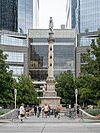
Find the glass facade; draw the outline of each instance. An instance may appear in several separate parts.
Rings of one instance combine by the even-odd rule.
[[[33,0],[18,0],[18,28],[19,32],[26,33],[27,33],[29,28],[33,28]]]
[[[0,29],[3,29],[13,31],[17,31],[18,27],[18,17],[17,19],[18,11],[17,9],[18,5],[18,0],[0,0]]]
[[[0,37],[0,49],[3,49],[8,55],[7,62],[9,66],[9,69],[13,70],[13,74],[15,78],[18,74],[18,76],[22,74],[28,75],[28,47],[26,34],[28,33],[28,29],[37,28],[38,20],[39,2],[39,0],[0,0]],[[33,9],[34,7],[34,11]],[[33,22],[34,20],[34,24]]]
[[[24,72],[24,67],[22,66],[17,66],[9,65],[9,71],[10,69],[13,73],[13,75],[15,78],[22,75]]]
[[[39,26],[39,0],[33,0],[33,21],[34,19],[33,24],[33,28],[38,28]]]
[[[41,81],[46,80],[47,76],[48,68],[48,43],[44,42],[45,43],[41,42],[33,42],[32,44],[31,42],[30,49],[30,74],[33,80],[37,80],[38,81],[43,80]],[[66,39],[62,38],[62,39],[55,39],[60,41],[62,40],[62,42],[58,42],[54,43],[54,76],[56,77],[62,72],[70,70],[74,73],[75,73],[75,49],[74,42],[65,42]]]
[[[20,46],[27,46],[27,40],[25,39],[20,38],[22,37],[16,38],[18,37],[12,37],[4,35],[1,35],[0,38],[0,45],[7,45]]]
[[[13,52],[5,52],[3,53],[8,55],[8,56],[6,61],[13,62],[19,62],[17,61],[21,62],[24,62],[24,54],[23,53]]]
[[[71,6],[72,4],[71,8],[72,12],[71,11],[72,15],[72,19],[71,17],[72,21],[71,20],[72,23],[72,27],[70,28],[75,28],[76,24],[76,18],[75,13],[77,6],[77,0],[72,0]]]
[[[67,0],[66,7],[66,16],[67,14],[66,27],[68,29],[75,28],[76,24],[76,20],[75,11],[77,7],[77,0]]]
[[[79,33],[90,32],[98,31],[98,30],[100,27],[100,0],[78,0],[78,24],[79,22],[78,26],[79,30],[78,28]]]
[[[94,33],[100,30],[100,1],[98,0],[77,0],[77,5],[76,20],[77,18],[76,28],[79,36],[82,36],[78,38],[78,46],[90,46],[93,38],[95,41],[97,36],[95,34],[97,33]]]
[[[5,30],[13,31],[21,33],[28,33],[28,29],[30,29],[34,27],[35,28],[37,28],[38,24],[39,2],[39,0],[0,0],[0,29]]]
[[[92,42],[92,40],[95,40],[95,44],[96,42],[96,37],[94,37],[90,36],[92,37],[88,37],[85,35],[78,38],[78,46],[90,46]]]
[[[28,75],[28,72],[25,72],[29,70],[25,70],[29,67],[27,67],[28,65],[27,66],[28,58],[28,52],[27,48],[28,50],[27,40],[26,36],[21,34],[9,31],[8,34],[6,32],[8,31],[2,31],[0,35],[0,49],[4,50],[4,54],[5,54],[9,55],[7,56],[7,60],[6,61],[9,66],[9,70],[12,70],[14,78],[18,79],[17,78],[17,77],[22,75],[23,74]]]

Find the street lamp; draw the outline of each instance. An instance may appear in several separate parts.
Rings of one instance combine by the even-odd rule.
[[[76,117],[77,115],[77,101],[78,91],[79,90],[75,89],[75,98],[76,110]]]
[[[17,93],[17,89],[14,89],[14,93],[15,99],[15,110],[16,108],[16,99]]]

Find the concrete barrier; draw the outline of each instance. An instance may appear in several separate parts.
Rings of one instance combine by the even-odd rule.
[[[0,119],[13,119],[18,118],[18,109],[14,109],[2,115],[0,115]]]

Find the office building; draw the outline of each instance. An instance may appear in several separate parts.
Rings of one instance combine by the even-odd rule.
[[[76,18],[75,13],[77,6],[77,0],[67,0],[66,7],[66,13],[67,17],[66,22],[66,28],[69,29],[77,27],[76,26]]]
[[[5,52],[3,53],[8,55],[6,62],[9,66],[9,70],[12,70],[13,74],[13,77],[17,79],[19,75],[20,77],[22,74],[27,75],[28,75],[28,52],[27,37],[25,34],[19,33],[14,32],[10,31],[1,30],[0,33],[0,49],[1,49]]]
[[[2,29],[14,31],[17,31],[18,27],[18,9],[17,11],[18,5],[18,0],[0,0],[0,27],[1,31]]]
[[[90,46],[91,42],[92,39],[96,39],[95,36],[96,33],[94,33],[100,30],[100,1],[98,0],[77,0],[77,9],[76,13],[77,11],[76,16],[77,20],[76,27],[78,35],[78,46]]]
[[[97,33],[100,29],[100,1],[98,0],[77,0],[77,4],[76,17],[76,27],[78,35],[78,46],[90,46],[92,38],[93,39],[97,40],[96,39],[96,35],[95,37],[96,31]]]
[[[0,29],[3,30],[7,30],[17,32],[23,33],[27,33],[29,28],[39,28],[37,27],[38,25],[38,18],[39,4],[39,0],[0,0]]]
[[[9,65],[9,69],[13,71],[13,76],[16,78],[22,74],[26,75],[30,74],[28,72],[28,52],[27,37],[28,29],[31,28],[38,28],[39,3],[39,0],[0,0],[0,38],[0,49],[4,50],[4,53],[8,54],[7,63]]]
[[[77,19],[78,24],[77,22],[77,27],[78,33],[82,33],[91,32],[98,31],[98,30],[100,27],[100,1],[98,0],[77,0],[77,14],[78,12],[77,17],[78,21]]]
[[[33,0],[33,29],[39,28],[39,0]]]
[[[100,30],[100,1],[98,0],[77,0],[77,4],[76,17],[76,27],[78,35],[77,36],[77,46],[78,46],[76,50],[76,76],[79,76],[82,72],[82,66],[86,64],[86,61],[85,63],[82,57],[83,54],[87,52],[87,48],[90,48],[90,46],[93,38],[94,39],[96,43],[96,39]]]
[[[45,84],[45,81],[47,77],[48,65],[48,40],[49,34],[48,36],[49,30],[47,29],[30,29],[28,34],[29,40],[29,51],[30,55],[29,59],[30,59],[29,69],[30,75],[33,80],[35,84],[41,84],[41,85]],[[64,29],[54,29],[54,35],[55,39],[54,48],[54,77],[57,77],[61,72],[68,71],[72,71],[74,75],[75,73],[75,52],[76,34],[75,29],[68,30]]]

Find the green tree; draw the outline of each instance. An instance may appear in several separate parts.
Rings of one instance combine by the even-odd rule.
[[[58,94],[61,98],[61,103],[70,104],[74,104],[75,98],[74,94],[75,95],[74,80],[73,75],[69,70],[68,72],[64,72],[59,75],[56,80],[57,81],[56,90]]]
[[[96,102],[100,101],[100,34],[99,34],[97,39],[95,43],[95,40],[92,40],[91,47],[91,49],[87,49],[87,55],[86,53],[83,57],[87,62],[87,64],[83,67],[86,72],[84,76],[79,77],[77,87],[79,88],[80,92],[80,100],[82,100],[86,102],[91,104],[92,103],[98,103]]]
[[[21,76],[18,78],[18,82],[16,86],[17,92],[17,103],[18,103],[21,104],[19,103],[30,104],[38,104],[38,99],[37,98],[38,94],[37,93],[34,85],[32,81],[29,77],[25,76],[21,75],[23,76]]]
[[[9,68],[5,61],[7,59],[7,55],[3,54],[3,52],[4,51],[0,50],[0,104],[4,105],[8,105],[12,103],[13,103],[13,90],[12,85],[13,83],[12,72],[7,69]]]
[[[92,50],[88,49],[87,52],[89,53],[85,54],[85,56],[84,57],[87,62],[87,65],[84,66],[84,69],[88,72],[86,73],[91,74],[95,76],[96,77],[100,77],[100,35],[99,33],[96,43],[95,40],[92,40],[91,47]]]
[[[83,75],[85,76],[81,76],[77,78],[76,79],[75,85],[78,90],[78,102],[79,104],[83,104],[84,102],[85,105],[92,104],[96,104],[97,100],[96,102],[96,80],[94,76],[90,75]]]

